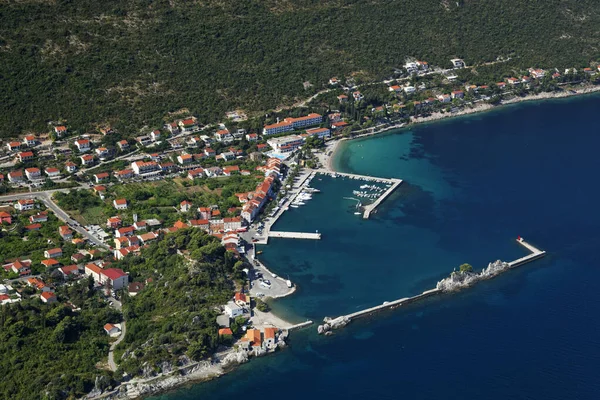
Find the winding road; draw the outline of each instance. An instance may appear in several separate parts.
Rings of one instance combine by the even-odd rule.
[[[108,364],[111,371],[116,371],[117,367],[117,366],[114,361],[114,350],[118,344],[120,344],[123,339],[124,339],[126,332],[126,321],[121,322],[121,333],[119,337],[116,341],[112,343],[109,350],[108,359]]]

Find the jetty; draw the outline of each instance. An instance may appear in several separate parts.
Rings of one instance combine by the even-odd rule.
[[[316,173],[328,175],[334,177],[340,176],[352,179],[368,181],[380,183],[384,183],[391,185],[382,195],[378,197],[376,201],[364,207],[363,216],[364,219],[368,219],[370,216],[376,209],[397,187],[401,185],[403,181],[401,179],[391,178],[383,178],[349,173],[335,172],[323,169],[317,169]]]
[[[290,232],[278,231],[269,231],[268,235],[269,237],[278,238],[304,239],[308,239],[317,240],[321,239],[321,233]]]
[[[331,330],[341,328],[356,319],[374,314],[386,310],[392,310],[398,307],[413,303],[435,295],[451,291],[455,291],[469,287],[479,281],[490,279],[499,275],[509,269],[515,268],[536,260],[545,256],[546,252],[537,248],[524,240],[519,236],[516,241],[531,252],[531,254],[507,263],[503,263],[499,261],[492,263],[480,273],[467,275],[468,279],[462,281],[458,281],[457,285],[451,290],[447,290],[448,285],[440,285],[440,283],[448,280],[453,281],[454,271],[451,277],[440,281],[436,287],[425,291],[418,295],[411,297],[407,297],[392,301],[386,301],[379,305],[368,308],[335,318],[324,318],[325,324],[318,327],[318,333],[326,333]]]

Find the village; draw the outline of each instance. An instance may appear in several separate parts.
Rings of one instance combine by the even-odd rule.
[[[598,81],[600,65],[576,71],[561,72],[532,68],[521,75],[485,85],[475,85],[459,80],[460,70],[468,68],[462,59],[452,59],[450,69],[435,68],[423,61],[409,61],[404,65],[399,78],[387,80],[375,91],[367,84],[364,89],[349,79],[331,78],[327,89],[298,110],[274,112],[258,127],[248,128],[248,118],[241,112],[230,113],[226,123],[204,125],[194,117],[187,115],[139,135],[124,135],[109,126],[100,126],[97,132],[82,133],[65,122],[51,123],[48,133],[26,133],[21,139],[3,143],[0,158],[0,217],[3,245],[0,291],[0,304],[8,307],[25,300],[37,300],[43,307],[61,303],[77,313],[80,309],[69,296],[72,286],[87,286],[116,313],[104,323],[104,333],[112,340],[107,367],[115,372],[114,349],[125,336],[127,323],[121,312],[123,299],[137,296],[153,283],[152,278],[140,278],[119,263],[138,258],[145,249],[179,231],[188,229],[201,231],[216,239],[229,255],[244,265],[241,284],[236,284],[234,296],[220,307],[214,328],[222,344],[256,356],[283,348],[290,326],[268,313],[268,305],[260,298],[279,297],[294,292],[293,284],[274,275],[255,259],[256,247],[265,221],[279,210],[278,202],[292,186],[285,184],[304,166],[308,170],[327,167],[321,157],[327,141],[348,138],[378,126],[386,128],[405,124],[436,112],[452,114],[481,102],[493,103],[538,90],[544,85],[562,86]],[[433,86],[424,79],[431,76],[443,77],[443,88]],[[177,251],[184,261],[194,262],[188,251]]]

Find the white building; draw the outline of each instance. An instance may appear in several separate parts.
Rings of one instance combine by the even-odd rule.
[[[291,135],[293,136],[288,136],[270,139],[267,142],[276,152],[281,154],[291,152],[297,149],[302,146],[304,142],[304,137],[297,135]]]
[[[74,142],[75,146],[77,147],[80,152],[82,152],[90,150],[91,146],[91,144],[89,140],[85,139],[79,139]]]
[[[157,174],[161,172],[161,169],[158,163],[154,161],[146,161],[148,162],[140,161],[136,161],[131,164],[131,168],[136,175],[153,174]]]
[[[229,301],[224,307],[224,310],[227,315],[231,318],[235,318],[239,316],[243,315],[243,308],[239,306],[233,302]]]
[[[293,131],[294,129],[292,124],[287,122],[280,122],[282,123],[277,122],[279,123],[264,126],[263,131],[263,135],[267,136],[282,133]]]

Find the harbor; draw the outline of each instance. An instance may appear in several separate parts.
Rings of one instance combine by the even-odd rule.
[[[469,287],[482,280],[490,279],[497,276],[506,271],[526,264],[546,256],[546,252],[537,248],[524,240],[523,238],[519,237],[515,240],[521,245],[531,252],[531,254],[507,263],[499,260],[491,263],[478,274],[471,272],[460,272],[454,271],[449,277],[439,281],[435,288],[427,290],[418,295],[411,297],[407,297],[387,302],[352,313],[334,318],[324,317],[324,324],[318,326],[318,333],[323,334],[342,327],[356,319],[372,315],[379,312],[387,310],[392,310],[401,306],[410,304],[438,294],[455,292]]]

